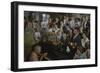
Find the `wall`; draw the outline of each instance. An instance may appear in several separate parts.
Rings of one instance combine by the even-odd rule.
[[[10,16],[11,18],[10,10],[11,6],[10,8],[10,2],[14,1],[12,0],[0,0],[0,73],[12,73],[10,70],[10,52],[11,54],[10,45],[11,45],[10,42],[10,33],[11,35],[10,31],[11,27],[10,26],[10,20],[11,22],[10,18],[11,20]],[[98,6],[98,12],[99,10],[98,14],[100,11],[100,1],[98,0],[25,0],[23,1],[38,2],[53,3],[69,4],[72,4],[85,5]],[[38,71],[34,71],[37,73],[41,73],[39,72],[44,73],[44,72],[47,73],[56,73],[54,72],[58,73],[62,73],[60,72],[67,73],[84,73],[88,72],[89,73],[93,72],[97,73],[100,72],[99,67],[100,69],[100,66],[96,67],[86,68],[80,68],[68,69],[52,70]],[[98,34],[98,37],[100,37],[100,34]],[[100,45],[98,48],[98,51],[100,51],[99,49]],[[98,27],[99,29],[100,25],[98,25]],[[100,16],[99,13],[98,16]],[[98,24],[100,23],[100,20],[99,22]],[[100,29],[97,30],[100,31]],[[100,38],[97,39],[100,40]],[[98,54],[99,56],[100,54],[100,53]],[[29,72],[32,73],[32,71]],[[98,43],[100,42],[99,40]],[[19,0],[15,0],[17,1]],[[22,1],[24,0],[20,0]],[[99,59],[100,61],[100,58]]]

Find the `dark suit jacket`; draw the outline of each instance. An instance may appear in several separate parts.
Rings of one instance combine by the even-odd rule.
[[[72,40],[77,43],[78,46],[82,46],[81,43],[81,36],[79,35],[77,36]]]

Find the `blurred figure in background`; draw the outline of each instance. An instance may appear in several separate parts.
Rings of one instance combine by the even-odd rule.
[[[35,28],[35,33],[34,34],[36,42],[39,42],[41,39],[41,35],[37,28]]]
[[[90,41],[89,40],[86,36],[84,32],[82,35],[81,44],[82,42],[82,47],[86,48],[85,47],[86,42]]]

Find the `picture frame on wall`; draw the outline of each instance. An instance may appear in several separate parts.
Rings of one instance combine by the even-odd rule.
[[[62,4],[39,3],[29,2],[21,2],[13,1],[15,2],[11,2],[11,70],[14,71],[22,71],[41,70],[56,69],[73,68],[88,67],[92,67],[97,66],[97,6],[74,5]]]

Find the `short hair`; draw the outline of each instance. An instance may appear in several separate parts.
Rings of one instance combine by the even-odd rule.
[[[76,27],[73,29],[79,31],[81,30],[77,27]]]
[[[32,51],[33,51],[38,47],[42,47],[40,45],[36,44],[34,45],[32,45]]]

